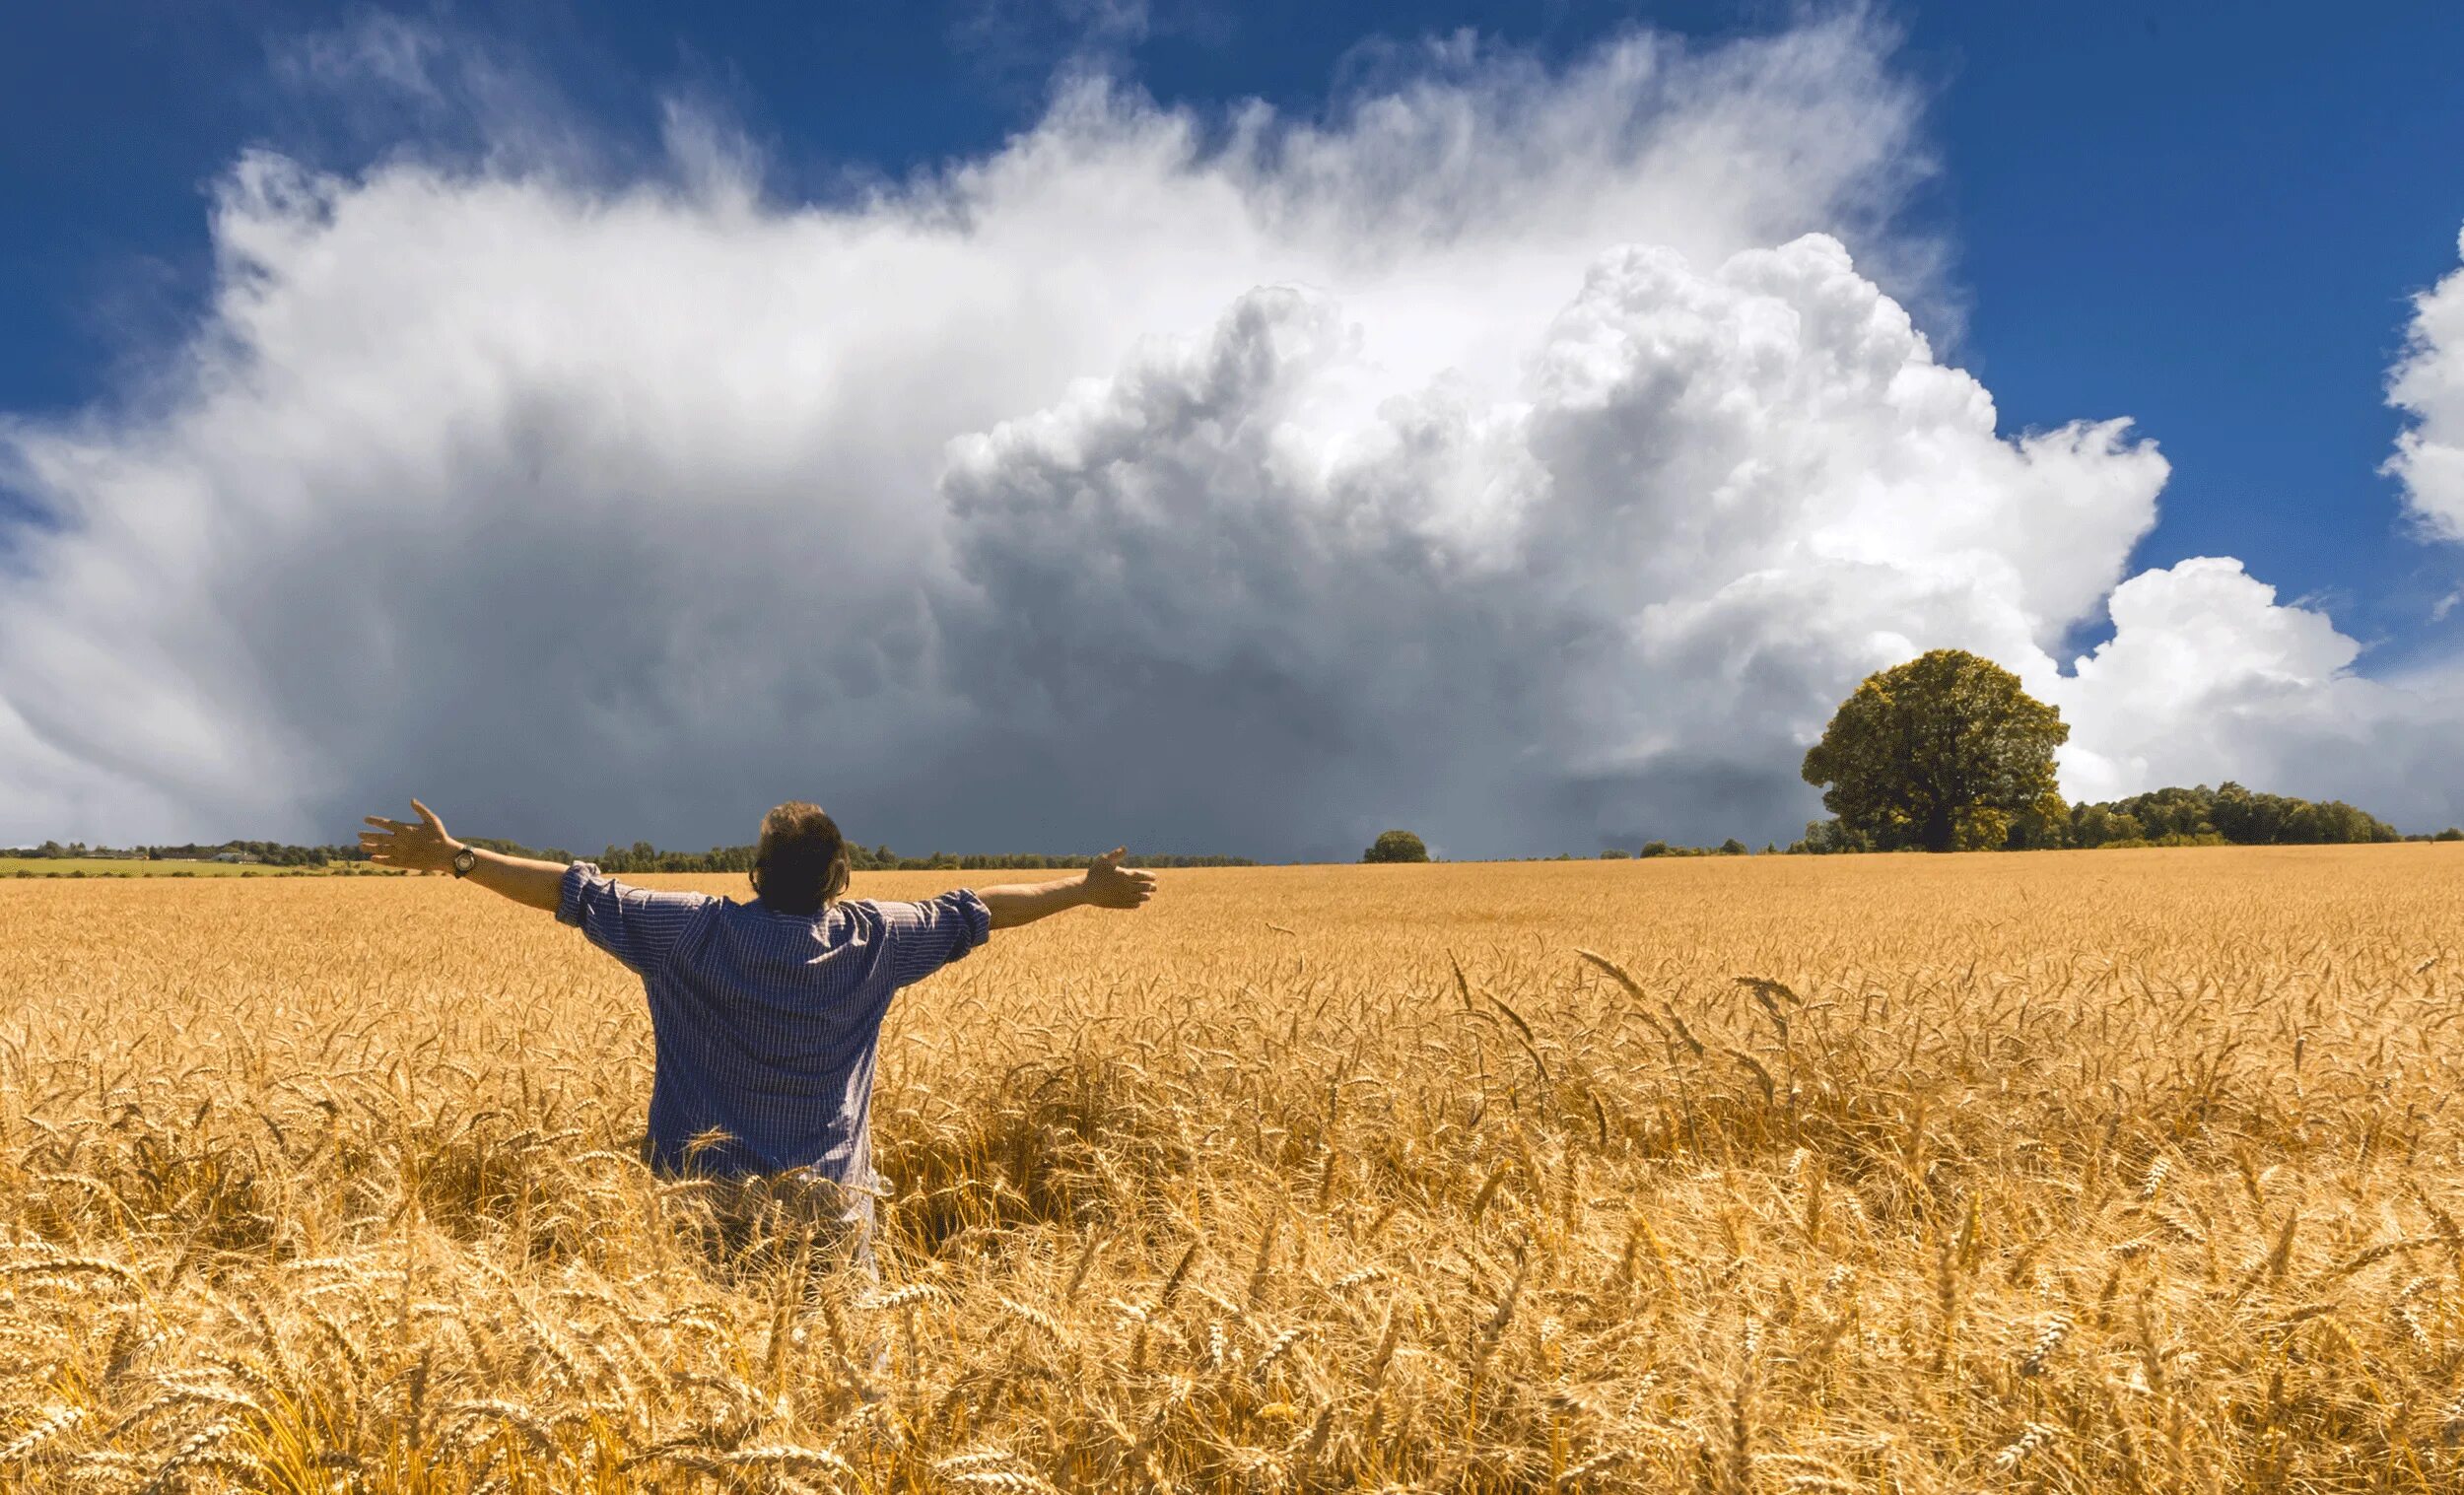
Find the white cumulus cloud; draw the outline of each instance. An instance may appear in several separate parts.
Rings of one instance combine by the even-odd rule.
[[[2221,764],[2249,775],[2256,748],[2283,740],[2287,717],[2315,717],[2323,709],[2365,720],[2383,688],[2348,673],[2361,648],[2321,612],[2277,603],[2275,589],[2250,576],[2232,559],[2196,558],[2135,576],[2115,589],[2108,604],[2115,634],[2047,690],[2073,727],[2075,743],[2066,756],[2066,787],[2086,799],[2111,798],[2155,784],[2214,781]]]
[[[2409,509],[2434,536],[2448,540],[2464,540],[2464,270],[2457,270],[2416,298],[2405,353],[2390,374],[2388,402],[2413,418],[2386,466],[2403,484]]]
[[[2412,829],[2433,828],[2464,821],[2464,778],[2454,767],[2452,745],[2464,724],[2464,674],[2451,662],[2434,662],[2372,678],[2353,670],[2362,648],[2314,607],[2276,601],[2276,590],[2227,558],[2196,558],[2130,578],[2111,596],[2114,635],[2046,691],[2075,728],[2064,762],[2065,787],[2078,797],[2105,798],[2158,784],[2237,779],[2253,787],[2346,799]]]
[[[1785,838],[1816,807],[1795,765],[1833,705],[1867,671],[1945,645],[2007,662],[2078,723],[2065,782],[2098,794],[2225,776],[2292,792],[2388,792],[2355,734],[2431,743],[2452,691],[2355,676],[2356,644],[2221,560],[2125,577],[2167,473],[2162,456],[2117,418],[2005,435],[1984,387],[1940,358],[1905,306],[1934,303],[1928,247],[1892,233],[1890,212],[1924,159],[1878,37],[1849,20],[1698,50],[1639,33],[1564,69],[1455,39],[1315,121],[1162,110],[1120,85],[1078,84],[1001,149],[844,204],[773,202],[728,132],[677,113],[668,170],[627,182],[572,168],[571,137],[332,174],[263,152],[236,164],[214,204],[220,273],[209,318],[147,389],[74,419],[0,423],[0,477],[45,514],[11,538],[0,585],[0,840],[340,835],[356,812],[421,791],[467,829],[544,841],[741,839],[767,802],[808,794],[900,848],[1073,848],[1101,835],[1160,849],[1347,855],[1391,823],[1460,853],[1545,850],[1644,836]],[[2065,674],[2055,651],[2110,605],[2114,637]],[[2439,815],[2452,777],[2403,778],[2404,813]],[[429,67],[451,47],[391,38],[387,66]]]

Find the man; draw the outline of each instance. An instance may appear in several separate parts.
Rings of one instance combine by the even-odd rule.
[[[455,842],[435,812],[414,798],[415,822],[370,816],[360,843],[375,863],[453,875],[574,925],[644,980],[653,1024],[654,1069],[646,1159],[655,1170],[725,1180],[772,1211],[784,1200],[799,1215],[842,1223],[840,1246],[867,1267],[877,1178],[871,1166],[868,1115],[880,1028],[893,994],[984,944],[991,930],[1016,927],[1078,906],[1136,910],[1155,892],[1152,872],[1124,868],[1122,848],[1096,859],[1081,876],[949,892],[917,903],[844,899],[852,871],[844,840],[830,816],[810,802],[782,803],[764,818],[750,877],[754,901],[627,886],[584,861],[567,865],[507,855]]]

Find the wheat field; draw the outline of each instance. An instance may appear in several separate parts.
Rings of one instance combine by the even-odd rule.
[[[2464,848],[2413,847],[1183,871],[1137,916],[1081,912],[1013,932],[900,997],[886,1031],[874,1113],[882,1168],[895,1184],[877,1280],[807,1272],[791,1241],[748,1263],[713,1258],[703,1187],[659,1181],[633,1160],[650,1079],[648,1026],[635,980],[551,919],[442,879],[0,883],[0,1486],[64,1491],[1103,1490],[2312,1491],[2464,1490],[2464,1275],[2454,933]],[[960,876],[860,876],[856,896],[915,896]]]

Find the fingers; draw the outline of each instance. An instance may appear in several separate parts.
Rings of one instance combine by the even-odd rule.
[[[414,796],[411,801],[413,808],[430,829],[443,835],[444,829],[441,819],[427,806]]]
[[[366,828],[358,833],[359,846],[373,863],[391,865],[400,864],[406,839],[422,829],[413,823],[376,816],[366,816]]]
[[[1153,897],[1156,890],[1156,875],[1149,869],[1121,869],[1116,866],[1117,882],[1110,901],[1115,908],[1131,909],[1142,907]]]

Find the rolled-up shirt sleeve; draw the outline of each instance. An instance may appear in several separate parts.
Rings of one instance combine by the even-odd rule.
[[[882,917],[893,983],[901,987],[923,980],[986,942],[991,931],[991,912],[974,890],[959,889],[918,902],[876,902],[874,906]]]
[[[662,966],[687,928],[714,899],[703,894],[646,889],[627,885],[603,874],[595,864],[577,861],[567,868],[561,885],[557,919],[582,929],[588,940],[646,978]]]

